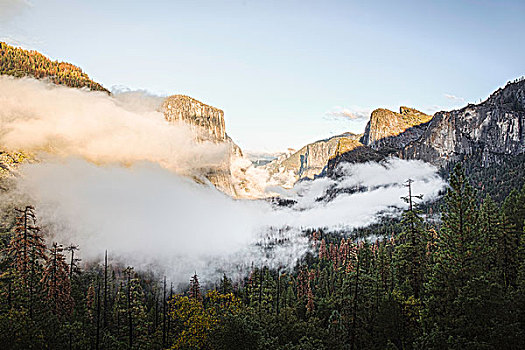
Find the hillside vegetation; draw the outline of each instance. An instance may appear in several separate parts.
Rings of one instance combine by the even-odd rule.
[[[53,61],[37,51],[18,48],[9,45],[0,41],[0,75],[8,75],[16,77],[22,77],[29,76],[38,79],[48,79],[55,84],[64,85],[75,88],[86,88],[96,91],[103,91],[109,93],[109,91],[99,84],[90,79],[88,75],[82,71],[82,69],[72,64],[64,62]]]

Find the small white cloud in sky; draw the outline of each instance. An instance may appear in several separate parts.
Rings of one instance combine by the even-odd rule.
[[[454,94],[449,94],[445,93],[444,96],[448,99],[457,102],[464,103],[465,101],[465,99],[461,97],[453,95]]]
[[[336,106],[330,110],[325,113],[325,117],[332,118],[346,118],[354,120],[363,119],[367,119],[370,117],[371,111],[370,109],[356,106],[346,107]]]

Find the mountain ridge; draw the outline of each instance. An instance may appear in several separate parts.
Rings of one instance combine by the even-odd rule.
[[[340,164],[346,162],[353,163],[367,161],[368,156],[371,160],[383,159],[388,156],[396,156],[403,159],[412,159],[425,161],[439,167],[443,167],[450,163],[475,158],[481,167],[487,167],[503,161],[508,157],[513,157],[525,153],[525,79],[517,79],[496,90],[484,101],[478,104],[470,104],[457,110],[436,112],[428,121],[414,126],[396,135],[389,135],[378,141],[371,142],[364,137],[362,146],[331,158],[327,167],[327,176],[337,176],[337,169]]]
[[[171,124],[181,121],[189,125],[196,135],[197,142],[207,141],[217,143],[227,143],[229,155],[227,161],[219,167],[212,169],[202,169],[204,176],[220,190],[235,197],[236,193],[233,184],[230,166],[232,160],[236,157],[242,157],[242,149],[227,135],[224,117],[224,113],[221,109],[210,106],[187,95],[173,95],[165,98],[159,111],[163,113],[166,120]],[[100,84],[90,79],[88,75],[75,65],[65,62],[54,61],[37,51],[13,47],[0,41],[0,75],[9,75],[17,78],[30,77],[47,80],[56,85],[61,85],[73,88],[86,88],[93,91],[101,91],[111,95],[111,93]],[[0,175],[4,176],[13,174],[19,164],[32,157],[24,152],[5,152],[0,149]]]
[[[315,141],[304,146],[294,153],[283,159],[276,159],[263,167],[272,174],[280,172],[292,172],[297,180],[304,179],[313,179],[318,176],[322,175],[325,171],[329,159],[343,150],[349,150],[354,144],[356,148],[360,144],[359,140],[363,134],[355,134],[347,131],[346,133]]]
[[[93,91],[101,91],[110,94],[109,90],[105,89],[102,85],[92,80],[81,68],[70,63],[55,61],[35,50],[27,50],[9,45],[4,42],[0,42],[0,75],[10,75],[19,78],[26,76],[30,76],[39,79],[48,79],[53,83],[59,85],[65,85],[74,88],[87,88]]]

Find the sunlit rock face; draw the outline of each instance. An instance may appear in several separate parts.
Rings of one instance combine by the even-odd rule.
[[[224,116],[224,112],[220,109],[210,106],[188,96],[182,95],[174,95],[169,97],[164,101],[163,106],[164,115],[169,122],[183,121],[196,128],[199,132],[206,132],[202,137],[217,142],[226,142],[226,136]]]
[[[272,174],[282,172],[292,172],[297,180],[307,178],[312,179],[321,174],[325,171],[329,159],[342,152],[350,150],[360,144],[359,139],[362,135],[358,135],[351,133],[344,134],[335,136],[330,138],[317,141],[303,147],[298,151],[285,158],[276,159],[264,167]]]
[[[407,145],[398,153],[402,158],[413,159],[420,159],[438,165],[443,165],[448,161],[460,160],[466,157],[479,159],[482,166],[486,166],[504,161],[506,157],[525,153],[525,79],[507,85],[493,93],[487,100],[477,105],[468,105],[467,107],[449,112],[440,112],[435,114],[434,118],[430,121],[421,137]]]
[[[347,162],[351,163],[380,160],[392,155],[405,159],[418,159],[440,166],[470,158],[483,167],[503,162],[508,158],[525,153],[525,80],[522,79],[509,84],[495,92],[485,101],[476,105],[471,104],[461,109],[448,112],[438,112],[433,116],[429,116],[416,110],[404,107],[400,107],[400,114],[384,109],[379,109],[374,111],[361,139],[362,146],[341,153],[330,159],[326,170],[329,176],[336,175],[339,164]]]
[[[372,112],[371,117],[365,129],[361,142],[365,145],[377,150],[384,147],[401,148],[405,146],[410,142],[419,138],[425,130],[426,123],[430,121],[432,117],[414,109],[401,106],[399,113],[394,112],[387,109],[377,109]]]
[[[182,95],[174,95],[166,98],[162,105],[162,110],[167,121],[174,123],[181,121],[191,126],[199,141],[208,141],[216,143],[228,143],[229,156],[225,162],[220,167],[208,170],[205,174],[206,178],[219,189],[230,195],[236,195],[232,180],[230,165],[233,159],[237,157],[242,157],[242,151],[226,133],[224,116],[224,112],[220,109],[205,104],[188,96]]]

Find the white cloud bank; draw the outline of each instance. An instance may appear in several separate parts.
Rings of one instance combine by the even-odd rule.
[[[252,263],[292,267],[311,247],[301,232],[306,228],[349,229],[374,222],[378,213],[395,210],[403,204],[399,197],[407,193],[403,183],[409,178],[414,179],[414,191],[432,198],[444,185],[433,167],[422,162],[394,160],[384,164],[371,163],[344,166],[344,178],[337,181],[326,178],[300,183],[291,190],[280,189],[283,195],[297,201],[292,208],[274,207],[265,201],[234,200],[211,186],[195,184],[192,178],[221,164],[229,154],[224,146],[211,143],[197,143],[189,128],[183,124],[169,125],[156,109],[160,101],[157,97],[131,93],[111,97],[105,94],[60,87],[29,79],[16,80],[2,77],[0,83],[0,142],[4,149],[38,151],[41,162],[23,165],[15,196],[35,205],[42,223],[53,239],[65,244],[79,244],[84,261],[101,259],[105,249],[118,261],[141,268],[151,267],[169,276],[173,281],[186,283],[189,275],[196,271],[206,280],[211,281],[223,271],[230,274],[243,273]],[[273,183],[255,168],[235,167],[244,177],[246,186],[260,192]],[[353,189],[357,187],[363,190],[350,194],[341,193],[330,201],[317,200],[331,190]],[[268,241],[285,240],[273,250],[266,249]]]
[[[407,193],[403,183],[409,177],[414,179],[414,191],[425,194],[425,199],[433,198],[444,185],[433,167],[421,162],[393,160],[383,165],[372,163],[349,166],[345,170],[346,175],[341,182],[325,178],[301,183],[286,194],[298,202],[292,208],[274,207],[265,201],[235,200],[209,186],[200,185],[151,163],[140,163],[130,167],[114,165],[99,166],[75,158],[53,162],[29,164],[23,167],[18,190],[36,204],[39,214],[54,239],[65,244],[74,243],[80,245],[84,260],[101,260],[105,248],[117,260],[142,268],[151,267],[168,275],[174,281],[185,282],[195,270],[207,281],[211,281],[225,271],[230,275],[241,274],[249,270],[250,264],[292,267],[311,247],[301,232],[307,228],[325,228],[329,230],[347,230],[375,222],[379,213],[396,211],[405,204],[399,198]],[[360,187],[362,191],[351,194],[340,194],[330,202],[316,200],[335,187],[339,189]],[[283,238],[287,243],[273,250],[261,243]]]
[[[6,76],[0,78],[0,143],[5,150],[22,150],[39,153],[49,153],[61,156],[78,156],[99,164],[117,162],[123,164],[131,164],[138,161],[151,161],[173,171],[187,175],[199,175],[204,170],[220,166],[228,157],[227,145],[208,142],[195,142],[195,136],[186,124],[168,125],[162,113],[156,111],[154,107],[160,103],[160,98],[137,93],[127,93],[111,97],[101,92],[91,92],[54,85],[31,79],[14,79]]]

